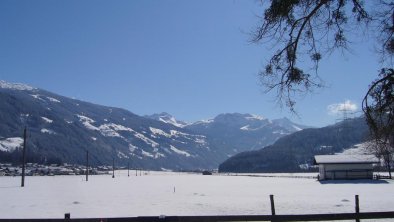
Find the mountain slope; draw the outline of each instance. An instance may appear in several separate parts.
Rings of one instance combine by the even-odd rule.
[[[240,153],[224,161],[219,167],[219,171],[224,172],[294,172],[302,170],[305,167],[312,164],[313,156],[320,154],[331,154],[342,151],[343,149],[365,141],[368,132],[368,128],[364,118],[359,118],[351,119],[341,123],[334,125],[316,129],[306,129],[283,137],[277,140],[274,144],[259,150]]]
[[[5,142],[9,138],[17,138],[21,141],[23,127],[27,126],[29,134],[28,143],[28,161],[35,162],[55,162],[84,163],[87,149],[91,155],[91,164],[110,164],[115,157],[117,164],[125,164],[130,161],[133,166],[154,169],[168,168],[175,169],[215,168],[220,158],[216,156],[215,150],[211,150],[205,136],[195,134],[185,129],[181,129],[172,125],[139,116],[122,109],[97,105],[64,97],[42,90],[26,86],[17,85],[1,82],[0,94],[0,143]],[[18,162],[19,156],[19,149],[9,150],[4,149],[0,150],[0,161],[9,161]]]
[[[168,169],[177,170],[208,169],[217,168],[218,164],[227,158],[241,151],[256,149],[271,144],[281,137],[297,131],[304,127],[293,123],[286,119],[270,120],[248,114],[222,114],[207,122],[200,122],[189,124],[177,120],[169,114],[165,113],[142,117],[123,109],[98,105],[61,96],[44,90],[21,84],[16,84],[0,81],[0,162],[20,163],[23,127],[27,126],[28,132],[28,162],[49,163],[85,163],[86,151],[89,151],[90,163],[96,165],[111,165],[114,158],[117,165],[127,165],[130,161],[131,167],[140,167],[148,169]]]

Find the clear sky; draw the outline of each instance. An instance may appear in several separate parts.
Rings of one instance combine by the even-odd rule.
[[[237,112],[257,114],[271,119],[287,117],[299,123],[315,126],[322,126],[333,123],[342,116],[334,113],[342,104],[360,112],[361,102],[369,84],[376,78],[379,68],[378,60],[371,42],[365,43],[354,41],[351,52],[344,55],[340,53],[334,54],[328,59],[323,58],[319,74],[328,87],[299,100],[296,107],[299,117],[293,115],[276,104],[274,93],[264,94],[259,82],[257,74],[270,54],[268,45],[250,44],[250,32],[258,23],[257,15],[263,12],[257,0],[124,0],[66,0],[0,0],[0,79],[10,82],[24,83],[62,95],[98,104],[124,108],[140,115],[152,114],[165,111],[184,121],[193,121],[211,118],[221,113]]]

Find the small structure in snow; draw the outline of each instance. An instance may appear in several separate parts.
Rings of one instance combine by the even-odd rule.
[[[376,157],[372,155],[316,155],[314,158],[314,164],[319,166],[319,180],[333,180],[340,179],[338,180],[347,179],[373,179],[373,164],[381,163]]]
[[[212,172],[206,170],[202,172],[202,175],[212,175]]]

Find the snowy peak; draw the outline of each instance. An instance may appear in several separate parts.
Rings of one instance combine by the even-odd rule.
[[[208,127],[211,125],[221,125],[240,130],[245,131],[256,131],[269,126],[279,128],[288,132],[286,134],[293,132],[299,131],[309,127],[294,123],[287,118],[278,119],[272,120],[272,121],[266,118],[256,115],[252,114],[230,113],[225,113],[217,116],[213,119],[206,121],[199,121],[189,125],[192,125],[202,127]]]
[[[290,131],[299,131],[306,128],[310,128],[310,127],[294,123],[292,121],[285,117],[286,118],[276,119],[272,120],[272,123],[276,125],[286,129]]]
[[[217,124],[227,125],[229,127],[238,128],[236,129],[245,130],[257,130],[269,124],[269,120],[260,116],[255,115],[251,114],[231,113],[227,113],[225,114],[221,114],[216,117],[215,117],[213,121]]]
[[[30,91],[36,89],[32,87],[31,86],[19,83],[11,83],[1,80],[0,81],[0,88],[4,89],[21,90],[25,90]]]
[[[214,118],[216,119],[213,120],[218,121],[243,121],[247,120],[254,121],[262,121],[266,120],[266,118],[256,115],[250,114],[232,113],[224,113],[226,114],[221,114]]]
[[[174,125],[174,126],[182,128],[189,124],[185,123],[187,122],[180,121],[175,119],[172,115],[165,112],[161,112],[163,113],[149,115],[145,116],[145,117],[156,120],[169,124]]]
[[[214,118],[207,121],[201,121],[190,124],[185,127],[187,129],[210,138],[214,138],[211,143],[225,148],[229,155],[233,155],[236,153],[244,151],[248,151],[262,148],[273,143],[278,139],[282,137],[303,129],[304,127],[298,124],[293,123],[287,119],[281,119],[282,121],[277,120],[273,121],[263,117],[251,114],[231,113],[219,114]]]

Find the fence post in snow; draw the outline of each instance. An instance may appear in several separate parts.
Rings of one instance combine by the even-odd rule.
[[[274,195],[270,195],[271,210],[272,215],[275,215],[275,210],[274,199]]]
[[[356,218],[356,222],[360,222],[359,215],[360,210],[359,207],[359,195],[355,195],[355,208]]]
[[[88,181],[89,169],[89,153],[87,149],[86,154],[86,181]]]
[[[69,220],[70,218],[70,213],[65,213],[65,218],[63,219]]]
[[[113,157],[112,171],[112,178],[115,178],[115,158]]]
[[[24,187],[25,181],[25,172],[26,156],[26,146],[27,130],[25,126],[24,131],[24,135],[23,133],[24,138],[23,142],[22,159],[22,172],[21,183],[21,187]]]

